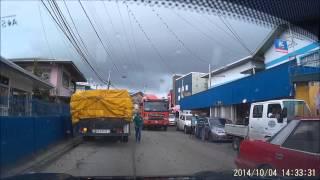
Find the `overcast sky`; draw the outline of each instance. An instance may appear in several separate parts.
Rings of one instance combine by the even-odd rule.
[[[218,16],[206,13],[168,8],[153,7],[135,4],[127,4],[129,8],[121,2],[111,1],[91,1],[82,3],[100,36],[110,56],[107,55],[83,11],[78,1],[70,1],[66,3],[77,29],[88,49],[90,62],[106,80],[110,69],[112,83],[118,88],[127,88],[131,91],[146,90],[147,93],[154,93],[162,96],[167,93],[172,87],[171,77],[173,73],[182,74],[190,72],[208,72],[208,63],[215,67],[219,67],[249,55],[248,51],[237,41]],[[40,1],[1,1],[1,17],[14,15],[18,25],[7,27],[1,26],[1,56],[8,58],[39,57],[73,60],[84,74],[88,80],[101,84],[95,75],[81,59],[62,32],[58,28]],[[251,51],[256,49],[271,30],[271,27],[265,27],[239,20],[224,18],[232,27]],[[58,1],[59,6],[74,31],[70,17],[63,1]],[[113,63],[118,67],[118,72],[114,67]]]

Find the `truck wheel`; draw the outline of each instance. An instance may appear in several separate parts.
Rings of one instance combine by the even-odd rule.
[[[235,151],[239,151],[240,143],[241,141],[239,137],[234,137],[233,139],[232,146]]]

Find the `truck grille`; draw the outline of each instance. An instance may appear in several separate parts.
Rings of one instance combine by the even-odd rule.
[[[148,119],[149,120],[163,120],[164,116],[165,115],[159,114],[149,114]]]

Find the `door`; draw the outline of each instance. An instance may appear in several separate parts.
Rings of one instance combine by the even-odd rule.
[[[280,119],[281,111],[282,111],[281,104],[279,103],[269,103],[271,104],[267,104],[267,112],[266,117],[264,120],[264,122],[265,136],[270,137],[274,135],[276,133],[286,125],[286,119]]]
[[[309,174],[308,169],[315,169],[315,171],[320,173],[320,130],[319,132],[320,126],[320,122],[316,120],[317,121],[301,121],[297,126],[284,141],[281,146],[278,150],[274,155],[274,166],[280,169],[305,169]]]
[[[251,107],[250,113],[249,126],[249,138],[256,139],[263,139],[264,134],[263,136],[262,132],[264,131],[263,128],[263,123],[262,121],[263,117],[264,105],[262,104],[253,104]]]
[[[179,126],[178,126],[180,130],[182,130],[184,126],[184,117],[185,119],[184,115],[181,115],[179,119]]]

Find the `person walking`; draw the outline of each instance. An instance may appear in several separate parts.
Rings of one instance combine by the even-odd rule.
[[[140,144],[141,136],[141,130],[143,125],[143,121],[141,116],[140,116],[139,112],[137,112],[134,117],[133,121],[135,126],[135,132],[136,142],[139,142]]]

